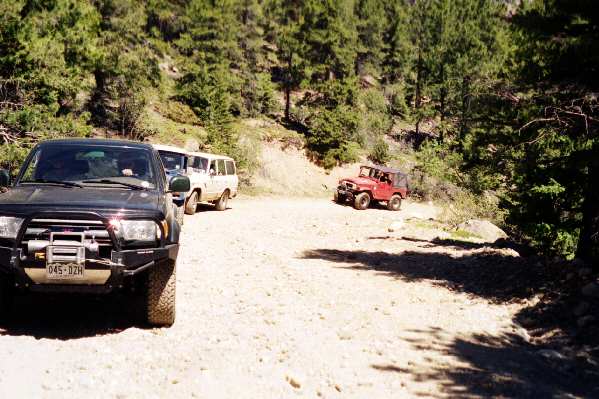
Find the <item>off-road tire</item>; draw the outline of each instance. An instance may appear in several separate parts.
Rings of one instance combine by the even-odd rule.
[[[11,282],[7,280],[7,276],[0,275],[0,320],[5,320],[8,316],[12,307],[14,294],[13,289]]]
[[[344,204],[346,200],[346,196],[344,195],[340,195],[336,190],[334,193],[334,201],[339,204]]]
[[[356,196],[354,200],[354,208],[358,210],[364,210],[368,208],[370,204],[371,200],[370,195],[366,192],[364,192],[357,195]]]
[[[171,259],[158,263],[150,269],[147,277],[145,305],[146,305],[146,319],[148,324],[156,326],[170,326],[175,322],[176,308],[176,262]]]
[[[178,206],[175,208],[176,212],[176,219],[180,226],[183,226],[184,222],[184,218],[185,212],[184,206]]]
[[[394,194],[396,195],[392,195],[387,203],[387,209],[391,211],[399,211],[401,207],[401,204],[402,200],[400,195]]]
[[[185,213],[189,215],[193,215],[196,213],[198,201],[198,192],[194,191],[187,200],[185,204]]]
[[[227,209],[227,205],[229,197],[229,191],[225,190],[221,196],[218,201],[215,202],[215,209],[218,211],[223,211]]]

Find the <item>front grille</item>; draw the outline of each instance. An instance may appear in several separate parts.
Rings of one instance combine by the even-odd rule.
[[[38,219],[34,219],[27,225],[25,233],[21,242],[21,246],[26,253],[41,250],[51,242],[56,236],[65,235],[75,235],[80,237],[79,241],[87,244],[87,248],[98,248],[98,255],[103,258],[110,258],[110,254],[113,248],[113,244],[110,235],[103,222],[99,220],[55,219],[43,218]]]

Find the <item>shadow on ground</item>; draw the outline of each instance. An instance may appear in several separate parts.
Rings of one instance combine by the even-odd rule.
[[[421,247],[426,248],[434,248],[443,247],[460,250],[461,249],[465,250],[486,248],[495,249],[512,249],[522,256],[527,256],[532,255],[531,249],[525,246],[517,244],[505,239],[500,239],[493,243],[481,243],[459,240],[448,238],[444,239],[440,238],[434,238],[430,240],[425,240],[413,237],[402,237],[401,240],[417,243],[421,243]],[[369,239],[381,239],[392,238],[389,236],[382,237],[369,237]]]
[[[568,356],[546,357],[539,352],[544,347],[537,347],[524,341],[520,335],[498,337],[478,335],[463,338],[445,337],[439,329],[412,331],[414,337],[407,338],[418,350],[431,351],[430,364],[411,365],[407,367],[390,364],[372,364],[373,368],[381,372],[393,372],[406,375],[419,381],[436,381],[450,397],[573,397],[599,397],[599,372],[587,359],[576,355]],[[542,264],[532,264],[525,258],[510,256],[491,248],[487,250],[477,244],[446,242],[434,246],[445,247],[442,252],[432,252],[427,243],[423,248],[423,252],[407,251],[402,253],[372,252],[355,250],[317,249],[304,252],[302,259],[323,259],[352,270],[371,270],[388,277],[408,281],[424,281],[499,303],[524,300],[544,291],[551,282],[550,271]],[[557,329],[571,321],[571,312],[557,316],[550,327]],[[466,365],[457,368],[438,363],[445,356],[455,357]],[[385,237],[371,237],[371,239],[385,239]],[[476,249],[470,253],[463,249]]]
[[[196,209],[196,213],[205,212],[213,212],[211,211],[218,212],[223,212],[221,211],[217,211],[215,205],[210,203],[199,203]],[[231,206],[227,206],[226,210],[225,211],[232,209]]]
[[[543,286],[542,270],[533,268],[522,258],[502,255],[494,251],[482,252],[455,258],[446,253],[409,251],[397,254],[382,252],[374,252],[328,249],[318,249],[305,252],[302,257],[306,259],[323,259],[337,263],[344,264],[347,269],[374,270],[388,276],[408,281],[426,280],[453,290],[457,290],[494,301],[508,301],[514,299],[522,299],[530,297]]]
[[[475,335],[471,337],[452,339],[444,336],[443,332],[437,329],[409,331],[410,337],[405,338],[418,350],[432,355],[422,363],[401,367],[385,364],[374,364],[370,366],[381,372],[404,374],[414,381],[425,383],[435,382],[439,384],[443,392],[453,398],[492,397],[527,398],[583,397],[597,397],[599,393],[596,382],[599,376],[581,372],[577,361],[569,359],[552,359],[541,356],[537,350],[523,342],[520,337],[513,335],[494,337]],[[461,366],[445,364],[442,359],[449,357],[459,359]],[[427,396],[426,392],[421,392],[421,396]]]
[[[0,336],[6,335],[17,336],[31,336],[37,338],[65,340],[119,333],[131,327],[144,327],[143,319],[134,311],[140,307],[137,299],[129,296],[119,295],[97,296],[73,295],[43,295],[32,294],[17,296],[8,317],[0,322]]]

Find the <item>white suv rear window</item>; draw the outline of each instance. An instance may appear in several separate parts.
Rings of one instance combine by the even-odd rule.
[[[235,175],[235,165],[233,161],[226,160],[226,174],[229,175]]]

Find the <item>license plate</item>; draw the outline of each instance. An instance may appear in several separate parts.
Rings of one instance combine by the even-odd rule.
[[[46,269],[47,279],[72,279],[70,280],[82,279],[84,278],[85,270],[85,266],[82,264],[47,264]]]

